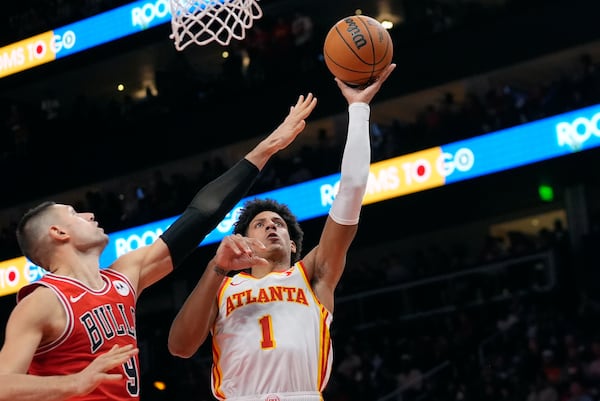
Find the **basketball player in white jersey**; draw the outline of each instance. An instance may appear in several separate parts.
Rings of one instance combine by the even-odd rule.
[[[352,88],[335,79],[348,104],[349,120],[347,138],[341,163],[341,174],[339,190],[328,214],[318,245],[302,257],[303,232],[294,216],[287,206],[270,199],[252,199],[244,205],[234,228],[234,234],[223,239],[203,275],[175,318],[170,330],[168,344],[171,354],[184,358],[192,357],[208,336],[212,335],[213,362],[211,383],[213,394],[218,400],[241,401],[320,401],[332,368],[332,346],[329,332],[334,306],[334,291],[344,270],[347,252],[356,234],[360,211],[369,176],[370,156],[369,119],[371,101],[395,67],[394,63],[385,70],[377,81],[363,89]],[[242,270],[233,276],[228,272]]]

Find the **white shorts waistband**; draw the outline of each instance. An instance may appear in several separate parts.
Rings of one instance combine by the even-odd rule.
[[[273,393],[249,396],[227,398],[226,401],[323,401],[322,393],[317,392],[291,392],[287,393]]]

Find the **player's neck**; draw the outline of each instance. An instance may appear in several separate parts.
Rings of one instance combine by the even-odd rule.
[[[286,262],[273,262],[268,266],[259,266],[251,268],[251,275],[256,278],[261,278],[272,272],[280,272],[285,271],[290,268],[290,264],[287,260]]]
[[[56,274],[71,277],[80,281],[91,288],[96,289],[101,288],[104,284],[99,272],[99,262],[98,258],[91,255],[84,257],[71,255],[67,256],[63,254],[61,258],[56,258],[51,264],[52,269],[51,271]]]

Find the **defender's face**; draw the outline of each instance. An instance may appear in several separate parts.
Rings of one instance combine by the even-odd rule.
[[[88,212],[77,212],[72,206],[59,204],[55,206],[58,210],[58,221],[57,227],[68,235],[76,247],[81,248],[87,248],[91,246],[96,246],[100,245],[105,246],[108,242],[108,237],[95,219],[94,213]]]

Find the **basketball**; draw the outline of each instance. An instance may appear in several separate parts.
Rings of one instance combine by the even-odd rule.
[[[332,74],[348,85],[359,87],[366,86],[375,80],[384,69],[392,63],[393,45],[390,34],[376,19],[363,15],[353,15],[340,20],[330,29],[324,41],[323,52],[324,59],[327,67]]]

